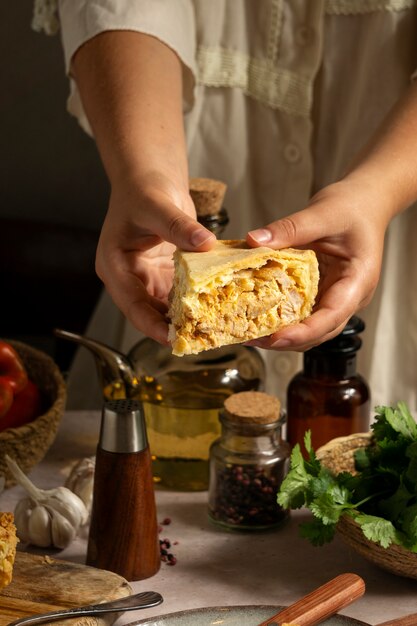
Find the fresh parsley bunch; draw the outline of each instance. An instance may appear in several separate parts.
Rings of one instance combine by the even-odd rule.
[[[399,402],[397,407],[376,407],[375,421],[372,425],[371,445],[355,451],[355,464],[358,474],[343,472],[335,475],[318,460],[311,444],[311,431],[306,432],[304,442],[309,457],[304,460],[298,443],[292,450],[290,470],[283,482],[278,495],[278,502],[282,507],[295,509],[305,506],[313,513],[314,520],[300,525],[301,534],[316,546],[331,541],[335,533],[337,523],[342,515],[351,515],[361,527],[365,537],[386,548],[395,543],[417,553],[417,425],[405,403]]]

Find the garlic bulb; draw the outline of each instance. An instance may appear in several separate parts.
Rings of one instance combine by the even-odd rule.
[[[93,493],[95,462],[95,457],[88,457],[83,459],[82,459],[74,465],[65,483],[65,486],[75,493],[84,503],[88,511],[91,512],[92,507]]]
[[[6,455],[6,461],[9,469],[17,482],[25,489],[29,496],[20,500],[16,506],[14,512],[17,534],[22,541],[41,547],[54,546],[58,548],[64,548],[69,545],[76,535],[80,527],[88,521],[88,512],[82,500],[68,488],[64,486],[48,490],[43,490],[36,487],[22,471],[14,460]]]
[[[47,509],[43,506],[35,504],[35,505],[31,510],[31,514],[28,521],[28,526],[29,542],[40,547],[47,547],[52,544],[51,531],[51,519]],[[16,519],[15,522],[17,529],[17,533],[19,537],[19,529]]]

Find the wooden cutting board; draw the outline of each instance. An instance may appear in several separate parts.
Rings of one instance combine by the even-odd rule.
[[[69,608],[111,600],[131,594],[131,588],[125,579],[114,573],[78,564],[56,559],[49,556],[40,556],[22,552],[17,552],[13,573],[12,583],[0,592],[0,626],[7,626],[11,622],[21,617],[52,611],[61,608]],[[107,617],[95,618],[89,617],[68,619],[52,622],[57,626],[106,626],[113,623],[121,613],[114,614]]]

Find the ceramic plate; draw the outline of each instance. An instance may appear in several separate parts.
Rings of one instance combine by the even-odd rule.
[[[263,621],[267,619],[279,611],[283,607],[273,606],[232,606],[230,607],[213,607],[189,610],[158,616],[135,622],[135,625],[150,626],[257,626]],[[370,626],[363,622],[348,617],[340,616],[335,616],[321,623],[327,626]]]

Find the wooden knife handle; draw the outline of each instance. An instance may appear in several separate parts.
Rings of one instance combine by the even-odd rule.
[[[365,591],[365,584],[362,578],[355,574],[349,573],[345,573],[336,577],[302,598],[290,606],[264,621],[258,626],[280,626],[284,623],[295,624],[298,626],[313,626],[324,620],[362,596]]]

